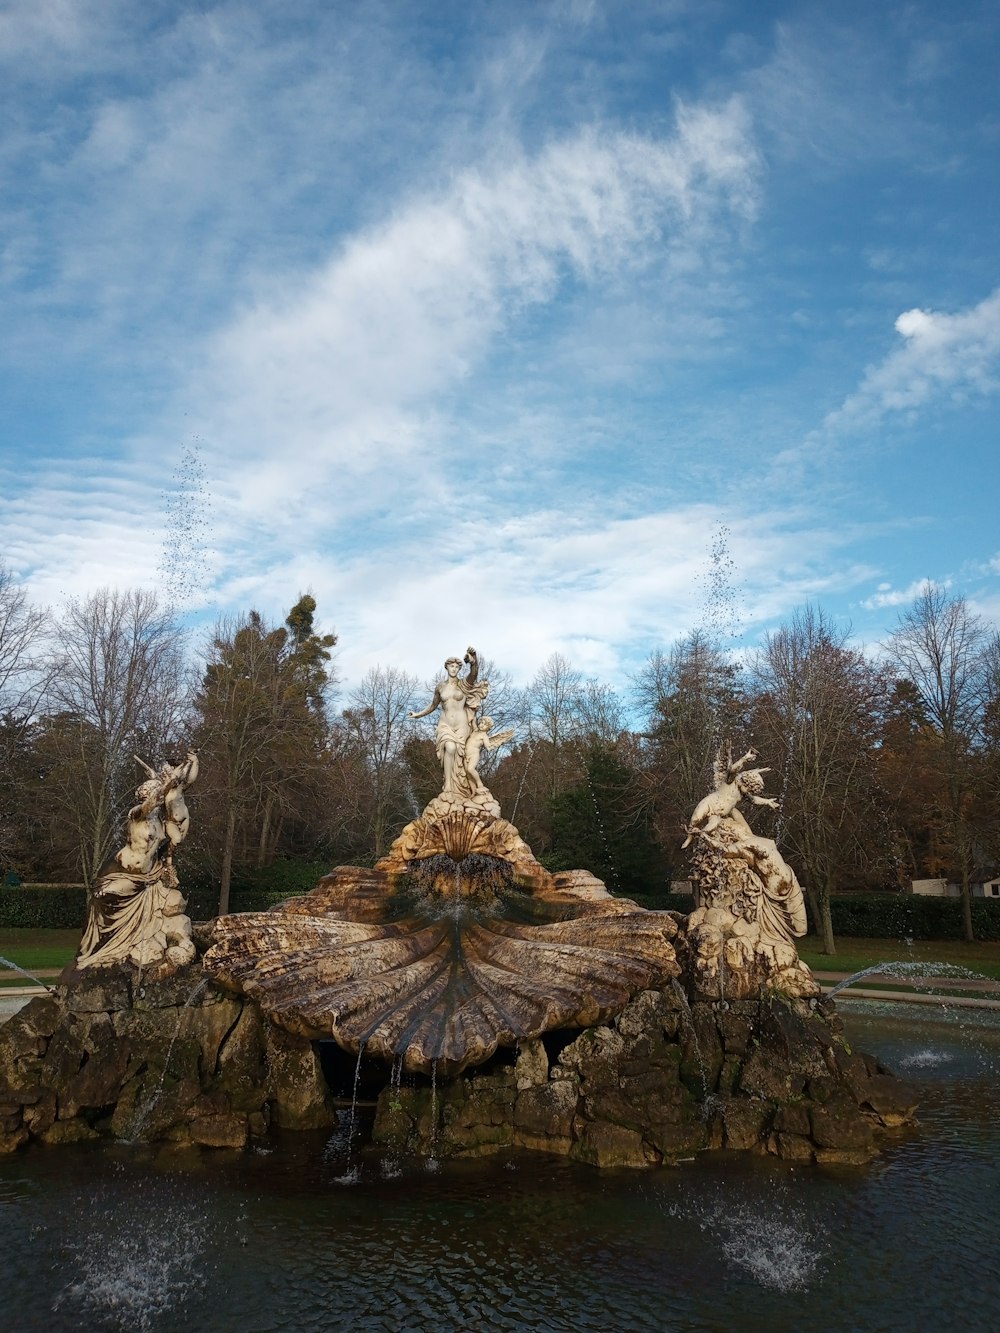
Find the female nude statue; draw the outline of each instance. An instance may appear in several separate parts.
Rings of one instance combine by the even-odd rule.
[[[465,766],[465,745],[473,729],[476,713],[489,691],[489,682],[478,682],[478,657],[475,649],[469,646],[464,659],[470,670],[465,678],[458,676],[463,661],[454,656],[445,661],[446,678],[436,686],[431,703],[423,710],[409,713],[411,720],[427,717],[439,708],[441,712],[436,731],[436,750],[444,775],[443,792],[472,797],[476,785],[470,779]]]

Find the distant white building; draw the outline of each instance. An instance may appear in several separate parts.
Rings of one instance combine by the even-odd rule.
[[[941,878],[911,880],[911,894],[918,895],[957,898],[961,896],[961,886]],[[971,885],[972,897],[1000,898],[1000,879],[993,879],[981,884]]]
[[[911,892],[916,895],[947,897],[960,896],[960,886],[949,883],[945,878],[930,878],[911,881]]]

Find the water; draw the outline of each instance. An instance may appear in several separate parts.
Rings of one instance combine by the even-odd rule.
[[[43,988],[51,993],[53,989],[43,981],[24,969],[19,965],[3,956],[0,956],[0,967],[15,971],[26,978],[34,984]]]
[[[364,1050],[364,1042],[359,1047],[354,1076],[351,1107],[347,1133],[347,1163],[345,1171],[341,1176],[337,1177],[338,1183],[346,1185],[356,1184],[360,1178],[360,1167],[354,1160],[355,1133],[357,1118],[359,1084]]]
[[[881,976],[904,979],[929,979],[926,985],[921,985],[915,988],[932,994],[937,988],[934,983],[943,978],[991,981],[988,977],[957,964],[907,961],[885,961],[874,964],[851,975],[841,981],[828,992],[828,998],[832,999],[856,982],[871,976]],[[1000,984],[995,987],[996,994],[991,993],[990,998],[995,998],[1000,992]]]
[[[1000,1321],[1000,1277],[993,1259],[1000,1241],[1000,1220],[990,1200],[1000,1197],[1000,1021],[995,1013],[973,1010],[962,1025],[896,1005],[853,1001],[845,1017],[849,1041],[905,1073],[920,1089],[922,1129],[896,1135],[884,1158],[869,1168],[814,1169],[745,1154],[712,1153],[679,1167],[651,1172],[599,1172],[561,1160],[521,1153],[485,1161],[445,1162],[431,1175],[420,1160],[402,1159],[392,1180],[368,1169],[353,1190],[337,1186],[343,1153],[324,1159],[325,1133],[280,1135],[265,1152],[200,1154],[103,1144],[24,1152],[0,1159],[0,1309],[22,1333],[207,1328],[216,1333],[279,1330],[556,1330],[715,1333],[732,1329],[781,1333],[814,1324],[841,1333],[995,1329]]]

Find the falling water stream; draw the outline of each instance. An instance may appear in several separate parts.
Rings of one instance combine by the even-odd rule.
[[[47,991],[51,992],[53,988],[18,964],[0,955],[0,966],[15,971],[37,986],[41,987]]]
[[[140,1108],[129,1132],[124,1136],[127,1141],[133,1143],[139,1141],[153,1111],[163,1094],[166,1078],[174,1048],[178,1039],[185,1016],[194,1001],[209,985],[209,978],[204,978],[196,984],[178,1011],[176,1026],[167,1049],[157,1085],[153,1093]]]

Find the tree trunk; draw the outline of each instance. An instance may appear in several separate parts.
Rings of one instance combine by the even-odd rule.
[[[972,915],[972,897],[969,871],[967,866],[963,866],[961,891],[962,889],[962,919],[964,940],[972,943],[975,939]]]
[[[816,934],[821,936],[823,932],[822,921],[822,911],[819,898],[811,883],[804,887],[809,907],[809,914]]]
[[[256,860],[257,869],[261,868],[266,864],[274,799],[273,793],[269,793],[265,803],[261,824]]]
[[[821,898],[821,922],[824,954],[835,955],[836,951],[830,906],[830,897],[828,889],[824,889]]]
[[[218,915],[222,916],[229,912],[230,889],[235,836],[235,808],[231,805],[228,812],[223,854]]]

